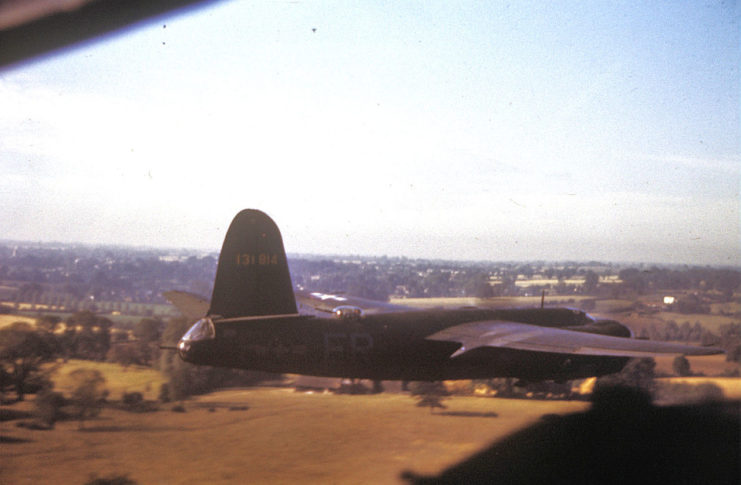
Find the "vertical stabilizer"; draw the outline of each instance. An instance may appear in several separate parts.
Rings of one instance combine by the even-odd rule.
[[[264,213],[258,210],[246,209],[237,214],[230,225],[224,241],[219,259],[211,302],[208,315],[227,318],[298,313],[297,309],[285,252],[280,231],[272,219]]]

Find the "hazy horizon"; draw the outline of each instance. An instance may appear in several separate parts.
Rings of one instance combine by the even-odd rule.
[[[587,266],[594,264],[601,265],[630,266],[637,266],[641,267],[654,266],[671,268],[676,267],[700,267],[725,268],[741,270],[741,265],[719,264],[720,265],[707,264],[675,263],[656,261],[624,260],[586,260],[570,259],[556,260],[536,259],[514,260],[486,259],[454,259],[414,256],[379,254],[340,253],[320,253],[292,252],[286,251],[289,260],[293,258],[303,258],[336,260],[340,258],[344,260],[355,259],[404,259],[410,261],[427,261],[439,263],[470,264],[541,264],[545,265],[572,264]],[[172,246],[152,246],[148,245],[112,244],[89,242],[36,241],[0,239],[0,245],[17,245],[54,248],[61,247],[83,247],[93,249],[116,249],[136,251],[152,251],[166,253],[171,251],[177,253],[208,255],[218,257],[221,249]]]

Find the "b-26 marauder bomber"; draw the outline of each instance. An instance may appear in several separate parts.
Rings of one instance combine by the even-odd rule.
[[[579,379],[619,372],[631,358],[656,356],[661,354],[706,355],[722,353],[720,349],[634,339],[627,327],[614,320],[598,320],[581,311],[568,308],[456,309],[423,310],[342,295],[294,293],[281,234],[273,219],[258,210],[244,210],[236,215],[229,228],[220,254],[211,303],[183,292],[171,292],[165,295],[187,316],[201,317],[179,341],[177,349],[182,359],[194,364],[318,376],[383,380],[420,381],[512,377],[527,381]],[[299,313],[299,303],[311,306],[316,314]]]

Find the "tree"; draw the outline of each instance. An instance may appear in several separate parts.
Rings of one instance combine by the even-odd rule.
[[[619,271],[619,277],[624,287],[632,290],[639,294],[639,295],[644,293],[646,288],[646,275],[638,269],[634,268],[629,268]]]
[[[429,272],[424,278],[422,283],[425,289],[426,296],[433,297],[440,297],[448,295],[450,284],[450,271],[445,271],[438,269]]]
[[[717,277],[716,288],[723,294],[726,301],[732,301],[734,291],[738,288],[741,283],[741,272],[733,270],[726,269],[717,271],[716,279]]]
[[[435,408],[445,409],[447,407],[441,402],[445,399],[449,398],[449,394],[443,382],[439,381],[433,381],[429,382],[415,382],[411,387],[411,394],[417,401],[417,407],[429,407],[431,415],[433,413]]]
[[[149,366],[151,362],[157,359],[159,349],[157,344],[160,338],[163,323],[160,319],[144,318],[134,326],[133,333],[137,340],[136,345],[141,363]]]
[[[163,324],[160,319],[144,318],[135,324],[133,331],[134,337],[141,341],[146,343],[155,342],[159,340]]]
[[[35,407],[35,414],[38,420],[44,425],[52,429],[55,423],[62,415],[61,407],[65,405],[64,396],[58,392],[54,392],[50,385],[37,393],[34,403]]]
[[[493,296],[493,291],[489,282],[489,278],[488,274],[481,272],[474,272],[464,284],[464,289],[466,296],[470,296],[480,298],[487,298]]]
[[[651,396],[655,390],[655,380],[654,382],[656,362],[651,358],[631,359],[622,370],[618,373],[605,376],[598,378],[595,389],[601,389],[613,387],[629,387],[644,391]]]
[[[54,356],[55,345],[48,335],[35,329],[26,322],[16,322],[0,330],[0,367],[4,370],[1,374],[5,376],[2,383],[3,389],[7,383],[14,387],[19,401],[23,401],[31,380],[41,376],[41,364],[51,360]]]
[[[61,323],[61,319],[57,316],[49,315],[45,315],[37,319],[36,324],[37,328],[50,333],[54,333],[57,329]]]
[[[689,360],[684,356],[677,356],[673,361],[672,367],[674,372],[678,375],[683,377],[692,375],[690,364]]]
[[[75,414],[79,423],[79,429],[83,429],[85,420],[97,416],[101,410],[108,392],[104,387],[106,380],[98,370],[82,368],[74,370],[69,376],[74,386],[72,393],[71,400],[76,410]]]
[[[590,270],[586,272],[585,278],[584,289],[586,293],[591,293],[597,288],[599,281],[599,276],[594,271]]]
[[[741,363],[741,344],[737,344],[732,346],[727,352],[726,361],[730,362],[734,362]]]
[[[111,347],[106,356],[107,361],[121,364],[125,368],[130,365],[141,365],[145,363],[145,357],[142,353],[140,348],[133,342],[123,342],[113,345]]]
[[[63,339],[66,353],[82,359],[99,360],[104,360],[110,347],[110,329],[112,326],[112,322],[106,318],[89,311],[84,311],[73,314],[67,321],[67,327]]]

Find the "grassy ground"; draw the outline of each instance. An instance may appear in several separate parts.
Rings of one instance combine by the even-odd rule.
[[[720,388],[723,392],[724,399],[731,400],[741,400],[741,378],[708,377],[674,377],[670,378],[657,379],[660,382],[667,382],[675,384],[686,384],[696,386],[703,384],[712,384]]]
[[[134,366],[124,367],[118,364],[80,360],[71,360],[63,364],[55,364],[55,370],[51,377],[55,384],[55,390],[68,394],[72,389],[68,376],[72,372],[77,369],[86,368],[100,371],[106,379],[105,387],[109,390],[109,399],[120,400],[123,393],[128,392],[141,392],[145,399],[154,400],[158,397],[161,384],[168,380],[157,370],[148,367]]]
[[[11,324],[19,321],[23,321],[33,325],[36,323],[36,319],[28,317],[18,315],[14,315],[0,315],[0,328],[11,325]]]
[[[415,406],[414,400],[405,395],[348,396],[327,394],[304,394],[285,389],[248,389],[217,392],[185,403],[186,413],[163,411],[146,414],[133,414],[108,408],[83,431],[78,431],[76,422],[61,422],[52,431],[36,431],[18,428],[7,422],[2,424],[0,483],[83,483],[93,474],[100,476],[124,474],[141,483],[398,483],[398,475],[403,469],[432,473],[460,460],[487,444],[550,413],[569,413],[583,410],[587,405],[581,402],[545,402],[465,397],[456,397],[446,402],[449,414],[433,414]]]
[[[690,363],[690,368],[692,373],[707,376],[715,376],[728,375],[741,369],[741,365],[734,362],[727,362],[725,353],[720,355],[702,356],[688,356],[687,358]],[[656,364],[655,370],[657,374],[661,374],[670,375],[674,374],[673,367],[673,363],[675,356],[671,355],[654,357]]]
[[[420,473],[435,473],[548,414],[564,414],[582,411],[589,405],[583,402],[515,400],[457,396],[443,402],[449,407],[435,414],[416,406],[412,397],[401,393],[364,396],[298,393],[291,389],[259,388],[228,390],[205,395],[183,403],[187,413],[172,412],[172,404],[162,405],[160,411],[138,415],[108,407],[81,432],[74,421],[59,422],[50,432],[16,427],[16,421],[0,422],[0,484],[47,483],[83,484],[93,474],[102,477],[125,474],[140,483],[194,484],[199,483],[398,483],[399,473],[407,468]],[[119,400],[123,392],[142,391],[149,400],[155,398],[163,376],[151,369],[73,360],[59,366],[54,375],[57,390],[70,391],[66,375],[80,367],[99,369],[106,377],[111,400]],[[713,380],[729,399],[741,397],[741,379]],[[703,370],[698,362],[705,361],[709,369],[721,363],[718,356],[690,360],[694,372]],[[31,401],[3,408],[15,411],[32,410]]]

